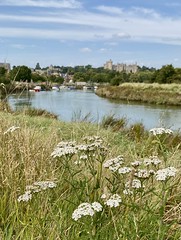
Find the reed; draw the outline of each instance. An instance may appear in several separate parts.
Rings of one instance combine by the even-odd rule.
[[[104,97],[113,99],[117,99],[129,101],[137,101],[151,103],[158,104],[177,105],[181,105],[181,86],[178,84],[159,84],[153,83],[155,84],[135,83],[124,83],[118,86],[109,86],[101,88],[99,88],[96,92],[97,95]]]

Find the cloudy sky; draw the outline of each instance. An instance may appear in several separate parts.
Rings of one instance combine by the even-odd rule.
[[[137,62],[140,66],[144,65],[150,67],[154,67],[159,68],[164,65],[168,64],[172,64],[176,67],[181,67],[181,0],[79,0],[0,0],[0,62],[8,61],[13,65],[26,65],[30,67],[34,67],[38,61],[41,67],[52,65],[68,66],[83,65],[91,64],[95,67],[102,66],[107,60],[112,59],[114,63],[133,63]]]

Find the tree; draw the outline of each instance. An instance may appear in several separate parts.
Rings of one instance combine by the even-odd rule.
[[[32,76],[31,72],[31,68],[30,70],[27,66],[22,65],[24,66],[16,66],[18,67],[14,66],[13,68],[10,72],[10,76],[11,80],[20,81],[26,81],[30,82],[31,80],[31,76]]]
[[[33,73],[32,76],[33,83],[34,82],[46,82],[46,77],[38,74],[37,73]]]
[[[4,67],[0,67],[0,83],[9,84],[10,82],[7,72],[7,71]]]
[[[4,67],[0,67],[0,77],[5,76],[5,75],[7,71]]]
[[[172,78],[175,73],[175,71],[174,67],[170,64],[170,65],[163,66],[161,69],[156,71],[156,82],[161,83],[170,83],[172,82]]]

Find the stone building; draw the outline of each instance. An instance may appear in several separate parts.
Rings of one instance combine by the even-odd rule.
[[[11,69],[10,63],[5,63],[7,62],[3,63],[0,63],[0,67],[3,67],[9,72]]]
[[[137,64],[130,64],[128,65],[123,63],[119,63],[116,65],[113,64],[112,60],[107,61],[104,65],[104,69],[113,70],[120,72],[125,71],[127,73],[136,73],[138,71],[138,67]]]

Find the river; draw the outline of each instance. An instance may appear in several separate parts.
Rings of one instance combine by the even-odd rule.
[[[44,109],[58,115],[59,119],[65,121],[79,120],[84,118],[87,114],[89,120],[93,122],[100,122],[104,116],[109,115],[113,115],[118,118],[126,117],[128,121],[128,125],[142,122],[146,129],[150,129],[156,127],[161,127],[161,126],[169,128],[173,130],[180,130],[181,126],[181,107],[177,107],[157,105],[144,104],[128,102],[114,101],[99,97],[95,93],[90,91],[72,90],[62,90],[58,92],[54,91],[43,92],[30,92],[18,94],[14,94],[10,96],[8,100],[11,106],[14,110],[22,108],[24,106],[31,106],[31,107]]]

